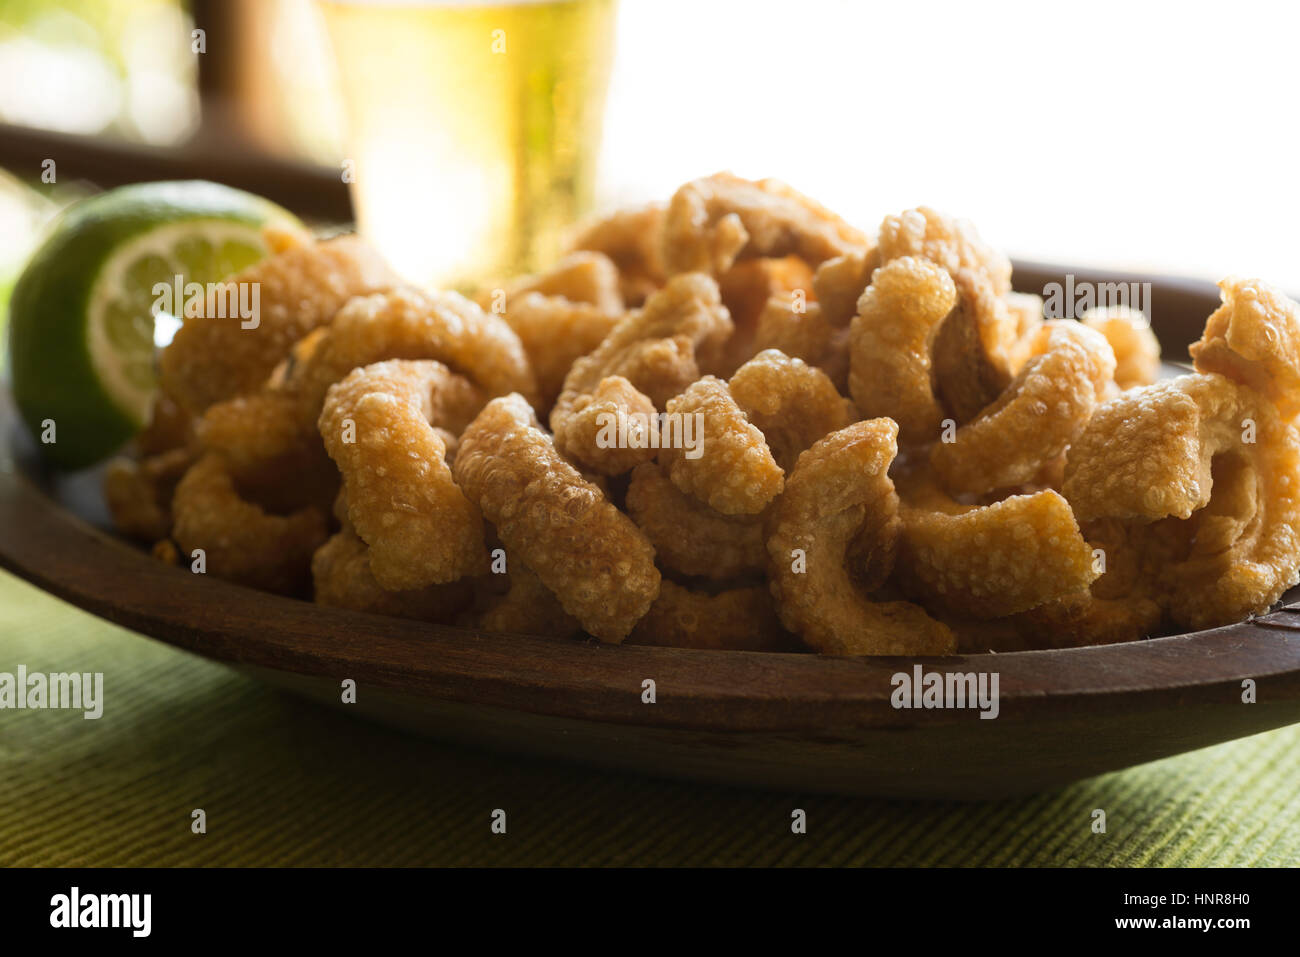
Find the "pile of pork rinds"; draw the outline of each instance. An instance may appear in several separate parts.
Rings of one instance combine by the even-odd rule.
[[[873,238],[784,184],[720,174],[683,185],[668,203],[618,213],[583,230],[553,269],[484,291],[479,301],[407,285],[360,239],[272,234],[273,255],[230,281],[260,283],[261,321],[249,330],[236,319],[188,319],[159,359],[161,389],[150,425],[106,474],[106,494],[118,525],[167,560],[226,579],[338,607],[503,632],[697,648],[867,654],[932,654],[1101,644],[1229,623],[1266,610],[1298,579],[1300,503],[1300,308],[1261,281],[1229,280],[1193,354],[1196,373],[1159,381],[1159,347],[1140,312],[1114,308],[1067,320],[1044,319],[1042,299],[1011,291],[1011,265],[968,225],[922,207],[886,218]]]

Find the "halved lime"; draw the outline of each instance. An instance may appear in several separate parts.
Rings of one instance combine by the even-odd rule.
[[[290,212],[254,195],[209,182],[190,181],[143,184],[119,188],[75,204],[61,216],[16,283],[10,303],[9,334],[13,392],[24,419],[37,437],[51,438],[40,446],[52,463],[68,468],[86,467],[113,452],[146,422],[155,388],[155,315],[167,304],[179,314],[190,283],[205,285],[227,277],[267,255],[261,227],[270,224],[300,225]]]

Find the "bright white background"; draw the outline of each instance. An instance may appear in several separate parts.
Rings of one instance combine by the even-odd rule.
[[[601,192],[605,204],[667,195],[684,180],[719,169],[784,178],[861,225],[874,227],[885,213],[925,203],[973,219],[987,237],[1020,257],[1159,270],[1214,278],[1235,272],[1260,276],[1300,293],[1300,4],[1289,2],[1152,3],[1091,0],[1087,3],[925,2],[623,0],[615,72],[610,91]]]
[[[871,230],[886,213],[925,203],[973,219],[988,238],[1019,257],[1187,274],[1213,279],[1232,273],[1260,276],[1300,294],[1300,1],[1222,0],[1218,3],[1093,0],[1072,4],[1002,0],[622,0],[605,129],[600,198],[603,207],[668,196],[681,182],[721,169],[785,179]],[[279,142],[327,165],[337,163],[342,135],[328,49],[312,0],[257,0],[262,27],[274,40],[271,62],[282,102],[272,127]],[[97,99],[76,84],[86,71],[69,69],[64,46],[35,86],[4,86],[4,77],[30,60],[29,37],[0,42],[0,105],[54,117],[64,126],[82,113],[43,108],[44,98],[74,88],[83,113]],[[20,264],[45,208],[29,208],[22,190],[7,189],[0,173],[0,282]],[[161,21],[143,34],[189,35],[174,10],[159,5]],[[161,54],[137,42],[132,68],[154,77]],[[128,110],[128,118],[162,122],[156,96],[146,111]],[[161,141],[184,136],[191,121],[182,116]],[[157,86],[132,80],[127,91]]]

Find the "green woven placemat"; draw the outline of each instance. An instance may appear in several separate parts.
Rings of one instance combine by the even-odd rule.
[[[0,572],[0,670],[105,672],[105,714],[94,722],[73,711],[0,710],[0,865],[585,865],[1241,865],[1300,864],[1300,725],[1084,782],[1059,792],[1019,800],[972,804],[911,803],[755,792],[650,779],[460,750],[362,723],[283,695],[222,667],[116,628]],[[808,833],[791,834],[790,813],[795,806],[807,811]],[[1107,834],[1092,833],[1092,812],[1099,807],[1107,814]],[[191,811],[206,811],[207,834],[191,833]],[[491,814],[506,810],[507,834],[491,834]]]

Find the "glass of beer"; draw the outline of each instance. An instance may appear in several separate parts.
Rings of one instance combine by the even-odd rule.
[[[613,52],[616,0],[518,0],[511,2],[380,0],[320,0],[337,65],[349,135],[342,175],[349,182],[359,229],[408,280],[469,291],[483,283],[541,266],[557,254],[563,229],[591,208],[605,99]]]

